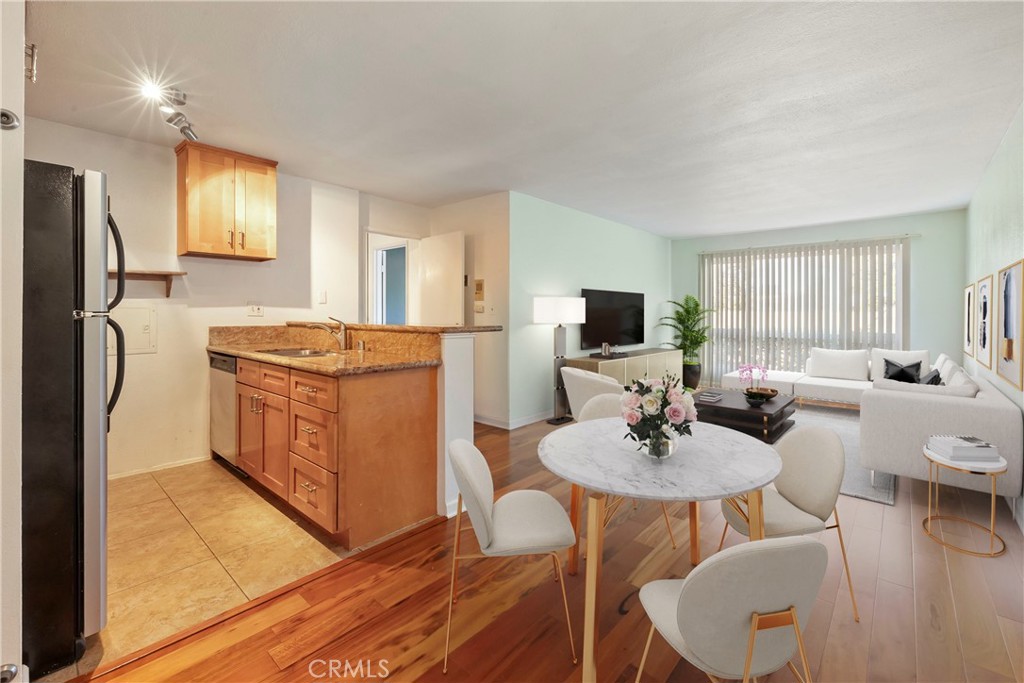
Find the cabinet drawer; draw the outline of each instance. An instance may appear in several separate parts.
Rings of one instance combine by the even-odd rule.
[[[238,358],[236,365],[236,381],[254,387],[260,387],[260,363],[255,361]]]
[[[290,374],[289,369],[281,366],[271,364],[261,363],[259,369],[259,386],[262,390],[282,396],[289,396],[290,380]]]
[[[290,398],[327,411],[336,412],[338,403],[337,382],[336,378],[296,370],[292,370],[290,376]]]
[[[316,465],[332,472],[337,472],[337,454],[338,434],[336,414],[291,400],[290,405],[290,450]]]
[[[288,501],[291,506],[315,523],[331,533],[336,532],[337,506],[337,480],[335,475],[293,453],[289,453],[289,476]]]

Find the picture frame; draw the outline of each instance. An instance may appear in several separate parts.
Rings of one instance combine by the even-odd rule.
[[[964,319],[963,340],[963,352],[966,357],[974,357],[974,347],[975,331],[974,327],[975,315],[974,309],[975,291],[975,284],[971,283],[965,287],[964,294],[963,321]]]
[[[1018,389],[1024,387],[1024,258],[999,270],[995,282],[996,325],[994,334],[995,368],[998,375]]]
[[[988,275],[977,281],[975,300],[975,316],[976,322],[975,347],[975,358],[977,362],[986,368],[991,369],[992,365],[992,358],[993,308],[993,275]]]

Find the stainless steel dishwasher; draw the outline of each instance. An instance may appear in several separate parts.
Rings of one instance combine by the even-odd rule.
[[[237,418],[235,394],[236,368],[236,357],[209,352],[210,376],[210,450],[234,466],[237,459]]]

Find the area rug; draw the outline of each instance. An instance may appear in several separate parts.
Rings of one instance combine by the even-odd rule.
[[[838,434],[844,446],[846,459],[845,472],[841,488],[841,494],[890,505],[894,504],[896,484],[896,477],[891,474],[876,472],[873,486],[870,471],[860,465],[859,459],[860,445],[859,422],[859,411],[841,408],[830,408],[804,405],[798,408],[793,418],[798,426],[817,426],[829,428]]]

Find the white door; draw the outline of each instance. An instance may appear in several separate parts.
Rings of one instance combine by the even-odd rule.
[[[27,680],[27,674],[20,665],[22,649],[21,580],[21,381],[23,197],[24,136],[23,127],[0,131],[0,287],[0,665],[19,665],[18,680]],[[0,107],[15,114],[24,122],[24,38],[25,12],[24,1],[0,1]],[[8,680],[0,669],[0,678]]]
[[[419,257],[420,263],[420,313],[418,325],[464,326],[465,268],[465,240],[463,232],[459,231],[425,238],[420,241]]]

